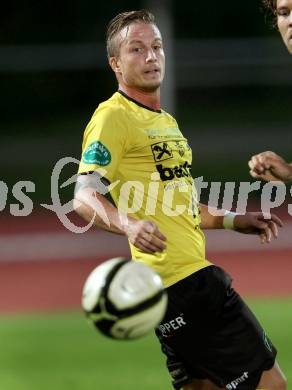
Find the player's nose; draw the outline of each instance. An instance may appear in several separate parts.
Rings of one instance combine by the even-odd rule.
[[[292,24],[292,9],[291,7],[290,12],[288,19],[288,23],[291,28]]]
[[[146,62],[156,61],[157,59],[155,51],[152,48],[147,51]]]

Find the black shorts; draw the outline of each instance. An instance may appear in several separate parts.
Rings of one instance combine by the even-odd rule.
[[[276,350],[253,314],[241,298],[231,286],[232,278],[217,266],[209,266],[176,283],[168,288],[169,305],[165,317],[155,332],[161,343],[162,351],[167,355],[167,366],[171,376],[174,388],[179,389],[193,379],[209,379],[218,386],[228,389],[245,390],[252,390],[256,388],[263,371],[272,368],[275,362]]]

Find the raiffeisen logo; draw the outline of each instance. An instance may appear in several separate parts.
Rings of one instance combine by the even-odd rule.
[[[165,167],[164,168],[162,164],[157,164],[156,167],[157,171],[159,172],[160,178],[163,181],[173,180],[175,178],[187,177],[191,177],[191,164],[189,164],[186,160],[184,164],[183,164],[172,167]]]

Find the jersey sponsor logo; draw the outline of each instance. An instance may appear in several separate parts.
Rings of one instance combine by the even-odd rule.
[[[187,324],[183,317],[185,315],[182,313],[177,317],[171,320],[160,325],[159,326],[158,328],[161,333],[163,337],[171,337],[175,331],[186,325],[188,325]]]
[[[171,138],[176,137],[183,138],[183,136],[179,128],[175,127],[176,128],[166,128],[150,129],[146,129],[144,130],[146,134],[147,134],[149,139],[156,139]]]
[[[152,152],[155,162],[157,162],[169,159],[173,157],[173,154],[171,149],[168,143],[166,142],[160,142],[162,143],[158,143],[151,145]]]
[[[231,383],[227,384],[225,388],[228,390],[232,390],[237,388],[239,384],[240,384],[246,381],[247,378],[248,380],[248,372],[244,372],[243,375],[230,382]]]
[[[159,172],[160,178],[163,181],[173,180],[174,178],[191,177],[191,164],[190,164],[186,161],[185,160],[184,164],[177,165],[173,167],[165,167],[161,164],[157,164],[156,167],[157,171]]]
[[[82,158],[83,162],[87,164],[97,164],[101,166],[105,166],[109,164],[111,161],[111,154],[104,144],[103,144],[99,141],[95,141],[88,146],[84,152]]]
[[[186,149],[182,143],[178,141],[174,142],[176,143],[176,146],[179,153],[181,157],[183,157],[185,153]]]

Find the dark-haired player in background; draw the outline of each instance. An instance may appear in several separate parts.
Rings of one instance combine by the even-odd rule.
[[[254,178],[269,181],[281,181],[286,183],[292,181],[292,164],[285,161],[282,157],[271,151],[266,151],[253,156],[250,160],[248,164],[250,168],[250,173]],[[289,52],[292,54],[292,0],[263,0],[263,3],[266,8],[273,13],[275,20],[275,24],[277,26],[283,41]]]
[[[263,4],[267,10],[271,12],[274,16],[275,26],[277,26],[282,38],[282,39],[290,54],[292,54],[292,38],[291,34],[292,24],[292,0],[263,0]]]
[[[175,389],[194,390],[211,390],[220,389],[255,390],[258,384],[262,390],[285,390],[285,379],[275,360],[276,350],[253,314],[231,286],[231,278],[220,268],[210,263],[205,256],[205,239],[201,228],[214,229],[230,228],[243,233],[258,234],[263,242],[269,242],[283,223],[274,215],[266,221],[261,213],[248,213],[241,215],[228,212],[224,216],[212,213],[207,206],[201,204],[200,213],[195,200],[193,182],[191,174],[192,152],[175,119],[160,108],[160,86],[164,77],[165,61],[162,37],[151,13],[143,10],[120,13],[110,22],[107,32],[107,46],[109,63],[118,81],[119,89],[111,98],[99,105],[85,131],[83,149],[75,195],[75,209],[87,222],[93,219],[96,226],[128,237],[133,259],[147,264],[159,273],[168,292],[169,302],[166,316],[156,332],[167,359],[167,364]],[[105,198],[106,189],[100,184],[101,176],[111,187],[110,191],[116,207]],[[125,212],[129,204],[135,204],[131,212]]]

